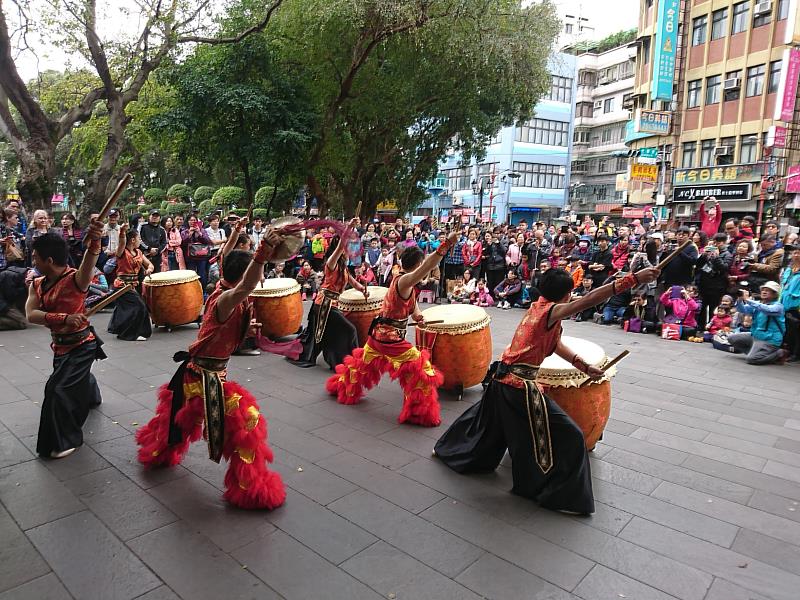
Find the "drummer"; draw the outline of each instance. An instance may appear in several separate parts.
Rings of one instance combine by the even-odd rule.
[[[139,292],[140,284],[140,277],[143,270],[145,276],[152,274],[154,270],[154,266],[139,248],[140,240],[138,232],[134,229],[130,230],[127,223],[120,226],[117,259],[116,278],[114,282],[114,288],[119,289],[130,283],[134,287],[115,301],[113,313],[107,328],[108,332],[117,335],[118,339],[126,341],[144,341],[152,335],[152,329],[149,312],[146,304]]]
[[[294,365],[304,368],[315,366],[320,352],[332,370],[359,346],[356,327],[335,307],[338,297],[348,284],[368,297],[368,288],[356,281],[348,270],[346,264],[345,249],[355,226],[356,219],[353,219],[340,239],[332,238],[324,257],[323,281],[309,313],[307,326],[299,339],[303,346],[302,352],[296,360],[286,358]]]
[[[434,454],[458,473],[477,473],[494,471],[508,449],[512,459],[513,493],[532,499],[545,508],[573,514],[587,515],[594,512],[590,467],[582,431],[564,411],[541,391],[535,382],[539,367],[548,356],[555,353],[591,378],[602,377],[603,371],[590,365],[561,342],[562,329],[560,321],[603,302],[615,294],[638,285],[655,281],[660,273],[656,268],[645,269],[593,290],[581,298],[570,300],[573,283],[571,275],[561,268],[551,269],[541,276],[539,288],[541,296],[528,310],[500,360],[492,364],[485,380],[488,384],[480,401],[465,411],[436,443]]]

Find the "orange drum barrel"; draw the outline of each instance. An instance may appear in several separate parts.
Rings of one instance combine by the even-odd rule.
[[[143,295],[149,310],[152,322],[157,326],[165,326],[169,327],[181,325],[197,321],[202,311],[203,305],[203,295],[199,276],[193,270],[175,270],[151,274],[145,278],[143,284]]]
[[[429,349],[432,362],[444,375],[443,388],[460,392],[482,382],[492,359],[492,342],[489,324],[491,319],[483,308],[470,305],[451,304],[434,306],[422,311],[425,321],[443,321],[416,328],[416,342],[418,347]]]
[[[366,300],[362,293],[354,289],[348,289],[341,293],[338,300],[338,307],[345,317],[356,327],[359,345],[363,346],[367,340],[369,329],[373,319],[380,313],[383,300],[388,292],[388,288],[377,286],[368,286],[369,296]]]
[[[300,292],[301,288],[296,280],[288,278],[276,278],[263,281],[250,295],[254,306],[254,316],[257,322],[262,324],[261,332],[263,336],[274,339],[297,333],[301,325],[303,313],[303,309]]]
[[[563,409],[583,431],[587,450],[593,450],[601,436],[609,418],[611,407],[611,387],[610,378],[617,372],[615,367],[609,368],[604,377],[581,388],[580,385],[586,381],[586,376],[563,359],[554,354],[544,359],[537,376],[537,381],[542,387],[543,391]],[[601,368],[610,360],[600,346],[586,340],[562,335],[562,343],[576,353],[590,365]]]

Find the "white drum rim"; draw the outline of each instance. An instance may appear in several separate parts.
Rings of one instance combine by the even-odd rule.
[[[553,354],[545,359],[539,369],[536,380],[540,384],[556,387],[578,387],[586,381],[586,376],[571,365],[565,359]],[[562,336],[561,340],[564,345],[575,352],[592,366],[603,368],[610,360],[601,346],[591,341],[570,336]],[[592,384],[602,383],[611,379],[617,372],[616,367],[612,367],[605,372],[604,377],[593,380]]]
[[[259,298],[272,297],[283,297],[292,295],[301,291],[301,286],[296,280],[289,278],[275,278],[273,279],[268,279],[261,283],[251,292],[250,296]]]
[[[369,286],[370,297],[365,300],[363,293],[353,288],[343,291],[337,299],[338,308],[350,312],[369,312],[380,309],[384,299],[388,292],[388,288],[376,286]],[[373,297],[373,290],[382,290]]]
[[[450,304],[452,305],[441,305],[433,306],[421,312],[426,321],[439,320],[446,316],[448,312],[472,313],[475,316],[458,322],[447,322],[446,318],[444,323],[427,324],[417,328],[439,334],[460,335],[480,331],[489,326],[491,319],[489,315],[483,308],[470,305]]]
[[[143,282],[145,286],[149,286],[156,287],[174,285],[192,282],[201,279],[195,271],[183,269],[185,270],[175,270],[156,273],[146,276]]]

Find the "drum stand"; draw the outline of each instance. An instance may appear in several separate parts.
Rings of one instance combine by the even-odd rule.
[[[464,388],[462,384],[458,384],[455,388],[451,390],[447,390],[448,393],[456,396],[457,401],[463,401]]]

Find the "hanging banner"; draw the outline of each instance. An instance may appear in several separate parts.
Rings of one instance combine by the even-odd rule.
[[[668,135],[670,130],[671,116],[670,112],[644,109],[637,109],[634,116],[634,131],[637,133],[646,133],[658,135]],[[656,158],[657,156],[657,147],[656,149]]]
[[[791,193],[800,194],[800,165],[795,165],[790,167],[789,168],[787,174],[788,177],[786,183],[786,193]]]
[[[783,66],[781,70],[776,102],[775,107],[774,119],[789,122],[793,120],[798,83],[798,79],[800,76],[800,48],[784,49],[782,61]]]
[[[675,70],[675,60],[677,44],[679,5],[679,0],[658,0],[658,14],[655,27],[656,31],[653,61],[653,72],[651,82],[651,99],[657,100],[672,101]]]
[[[765,144],[766,147],[785,148],[787,139],[787,127],[773,125],[769,127],[767,137]]]

